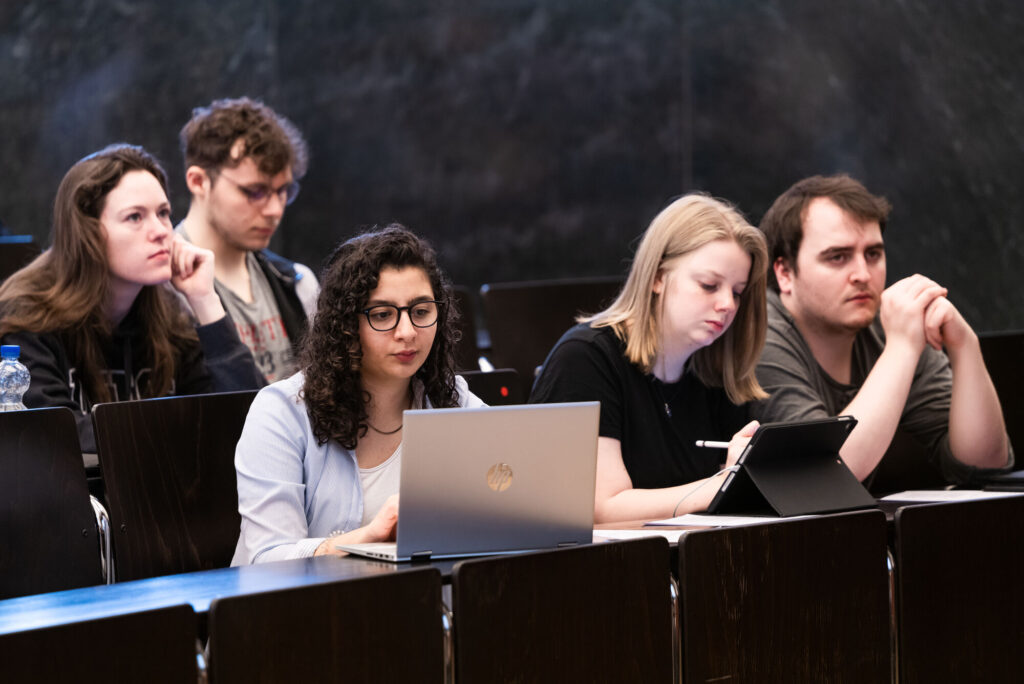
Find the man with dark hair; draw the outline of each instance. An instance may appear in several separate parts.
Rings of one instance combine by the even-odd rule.
[[[771,396],[754,409],[761,421],[808,420],[843,414],[854,416],[859,422],[840,452],[844,461],[859,480],[870,480],[899,428],[917,439],[947,482],[964,483],[975,482],[983,469],[1012,467],[1013,455],[1005,429],[1000,404],[982,358],[977,336],[946,296],[948,290],[922,275],[912,275],[886,288],[886,259],[882,235],[891,205],[883,198],[872,195],[856,180],[844,175],[828,177],[816,176],[799,181],[777,199],[760,223],[768,242],[770,263],[768,303],[769,331],[756,376]]]
[[[307,166],[307,144],[293,124],[262,103],[244,98],[217,100],[207,107],[196,108],[180,134],[187,186],[192,196],[188,214],[177,229],[186,239],[215,253],[216,291],[268,382],[286,378],[297,370],[298,345],[315,308],[318,285],[311,269],[278,256],[266,249],[288,206],[295,198]]]

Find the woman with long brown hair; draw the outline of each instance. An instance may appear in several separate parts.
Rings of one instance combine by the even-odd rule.
[[[232,565],[337,553],[336,545],[386,540],[393,535],[398,513],[397,502],[404,410],[483,406],[454,372],[457,311],[453,308],[449,284],[438,267],[434,250],[423,240],[396,223],[345,241],[336,249],[323,270],[316,315],[301,352],[301,372],[262,390],[253,404],[236,451],[241,532]]]
[[[140,147],[117,143],[79,160],[64,176],[55,199],[51,247],[0,285],[0,335],[4,344],[19,344],[22,360],[31,372],[31,385],[23,400],[27,407],[67,406],[75,412],[83,451],[96,452],[90,409],[100,402],[256,388],[265,384],[213,290],[213,254],[174,236],[170,219],[166,174],[156,159]],[[191,309],[191,317],[182,303],[182,297]]]

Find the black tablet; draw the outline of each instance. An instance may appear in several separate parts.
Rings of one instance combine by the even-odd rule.
[[[856,424],[857,420],[849,415],[818,420],[784,423],[768,423],[760,426],[739,458],[736,470],[728,475],[707,510],[711,514],[789,516],[843,511],[876,506],[876,502],[840,458],[839,450]]]

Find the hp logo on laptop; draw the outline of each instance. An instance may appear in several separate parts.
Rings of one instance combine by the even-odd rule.
[[[489,487],[496,492],[500,492],[508,489],[512,482],[513,472],[510,466],[505,463],[497,463],[489,468],[487,472],[487,482]]]

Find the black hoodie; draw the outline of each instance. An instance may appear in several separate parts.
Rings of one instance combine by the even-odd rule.
[[[225,316],[216,322],[196,327],[199,343],[191,343],[176,352],[174,383],[169,395],[183,395],[256,389],[266,384],[248,349],[240,340],[229,318]],[[31,384],[23,399],[27,408],[68,407],[75,412],[82,451],[86,453],[96,453],[91,412],[94,403],[87,395],[69,358],[63,333],[44,333],[17,332],[6,335],[2,344],[18,344],[21,348],[20,360],[31,373]],[[133,308],[102,347],[107,366],[102,372],[109,386],[113,402],[143,397],[150,370],[142,356],[141,336],[144,330]]]

